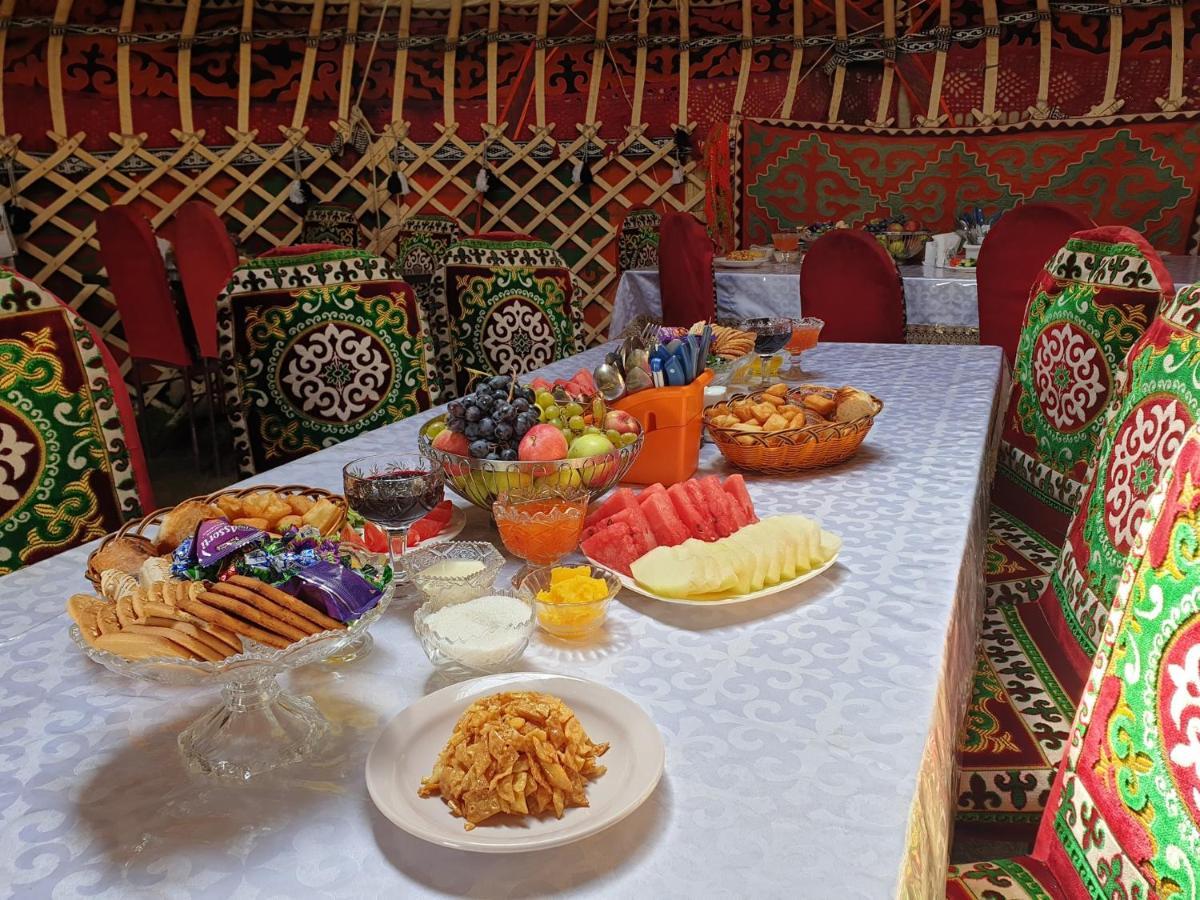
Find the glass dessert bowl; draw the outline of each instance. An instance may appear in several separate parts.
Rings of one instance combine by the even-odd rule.
[[[566,640],[586,640],[601,628],[605,621],[609,604],[621,589],[620,579],[613,571],[580,558],[570,560],[566,565],[544,566],[533,569],[518,582],[518,594],[533,606],[539,626],[552,636]]]
[[[427,599],[448,602],[475,597],[491,589],[504,563],[504,556],[489,542],[450,541],[428,547],[411,550],[401,558],[401,564],[406,571],[410,582],[416,586]]]
[[[418,608],[414,615],[414,627],[425,655],[438,671],[454,675],[490,674],[505,671],[523,655],[535,627],[534,609],[530,602],[507,591],[490,589],[482,595],[449,599],[432,599]]]
[[[515,556],[532,565],[548,565],[577,549],[582,535],[589,499],[588,491],[578,488],[546,488],[532,487],[505,491],[494,502],[492,512],[504,546]]]

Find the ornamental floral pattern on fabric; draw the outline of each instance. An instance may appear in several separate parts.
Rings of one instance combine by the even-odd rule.
[[[657,210],[650,208],[631,209],[623,219],[618,233],[618,266],[621,271],[636,269],[655,269],[658,265],[659,227],[661,223],[661,215]]]
[[[294,290],[288,289],[297,275],[293,266],[272,269],[278,289],[251,278],[252,272],[235,272],[234,281],[218,301],[218,331],[231,418],[241,470],[248,473],[280,464],[371,429],[411,415],[429,406],[427,383],[428,349],[412,288],[388,278],[342,282],[335,278]],[[313,274],[315,262],[300,268],[300,278]]]
[[[106,366],[92,332],[79,316],[33,283],[0,270],[0,575],[116,529],[127,519],[142,514],[131,457]]]
[[[451,246],[459,238],[461,231],[457,222],[449,217],[433,214],[413,215],[401,227],[396,239],[395,269],[415,291],[422,318],[423,329],[431,344],[430,386],[431,402],[436,404],[452,398],[446,394],[445,381],[454,370],[450,346],[450,320],[443,296],[439,293],[436,282]]]

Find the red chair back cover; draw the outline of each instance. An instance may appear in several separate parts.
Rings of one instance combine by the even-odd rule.
[[[173,243],[175,257],[201,356],[210,359],[218,358],[216,328],[216,298],[226,285],[238,261],[236,250],[222,221],[211,206],[201,201],[190,201],[182,205],[176,216]]]
[[[713,245],[704,225],[691,214],[684,212],[669,212],[663,215],[660,227],[658,260],[663,325],[688,326],[698,321],[707,321],[715,318],[715,284],[713,268]]]
[[[182,368],[192,365],[192,355],[185,343],[176,308],[171,295],[166,268],[148,220],[129,206],[109,206],[97,218],[97,233],[100,245],[100,258],[107,272],[110,288],[115,298],[131,357],[155,361]]]
[[[981,344],[1002,346],[1011,365],[1014,361],[1022,323],[1032,288],[1045,264],[1074,232],[1090,228],[1094,225],[1085,215],[1068,208],[1046,203],[1027,203],[1006,212],[992,228],[980,250],[977,265],[978,300]]]
[[[117,365],[94,329],[67,305],[34,282],[0,268],[0,575],[111,532],[128,519],[154,508],[154,498],[127,390]]]
[[[1141,336],[1161,305],[1175,295],[1173,283],[1159,256],[1138,232],[1121,226],[1105,226],[1075,233],[1047,262],[1034,284],[1019,341],[1010,399],[992,501],[1060,547],[1071,516],[1078,507],[1115,379],[1132,344]]]
[[[1200,896],[1200,603],[1200,567],[1195,556],[1200,534],[1200,432],[1195,425],[1177,439],[1178,451],[1158,482],[1124,568],[1071,730],[1069,743],[1039,829],[1034,857],[1045,864],[1056,883],[1053,896],[1073,900],[1095,897],[1155,898]]]
[[[825,323],[821,336],[822,341],[883,343],[903,343],[905,339],[905,312],[902,285],[895,262],[875,237],[857,229],[835,229],[818,238],[803,259],[800,276],[800,296],[803,315],[821,318]]]

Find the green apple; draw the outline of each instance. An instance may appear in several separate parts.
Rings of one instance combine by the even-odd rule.
[[[567,454],[567,458],[574,459],[585,458],[610,453],[615,449],[613,444],[604,434],[583,434],[576,438],[571,444]]]

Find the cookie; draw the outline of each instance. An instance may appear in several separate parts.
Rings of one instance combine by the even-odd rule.
[[[98,649],[113,653],[130,660],[136,660],[160,657],[166,657],[184,659],[193,659],[192,654],[184,647],[173,641],[154,634],[142,634],[124,631],[101,635],[95,639],[94,646]]]
[[[300,640],[308,636],[305,632],[292,626],[252,605],[230,596],[212,591],[204,591],[198,599],[208,606],[214,606],[247,622],[251,623],[268,632],[287,638],[289,643]],[[192,607],[183,607],[190,611]]]
[[[136,535],[126,535],[110,540],[97,550],[90,561],[91,567],[96,571],[102,572],[109,569],[114,569],[132,575],[137,575],[146,560],[157,555],[153,544],[146,538]]]
[[[281,649],[290,645],[291,641],[230,615],[219,608],[209,605],[202,600],[189,598],[180,603],[180,608],[211,624],[270,646]]]
[[[323,630],[333,630],[345,628],[344,624],[328,616],[301,600],[279,589],[257,579],[241,575],[233,575],[228,579],[228,583],[255,591],[267,599],[310,621]]]
[[[68,614],[79,628],[82,637],[90,646],[95,646],[95,642],[102,632],[98,623],[98,608],[105,602],[94,596],[83,594],[75,594],[68,599],[66,606]]]
[[[100,580],[100,591],[104,599],[115,603],[118,598],[124,595],[137,592],[139,587],[137,578],[119,569],[106,569],[101,571]]]
[[[126,633],[152,635],[157,636],[176,643],[183,647],[194,657],[205,661],[214,662],[224,659],[227,654],[221,654],[214,650],[205,643],[180,630],[170,626],[163,626],[144,624],[133,624],[122,629]]]
[[[260,611],[281,621],[307,635],[316,633],[322,629],[309,620],[270,600],[259,590],[228,582],[212,584],[211,591],[225,595],[249,604]]]

